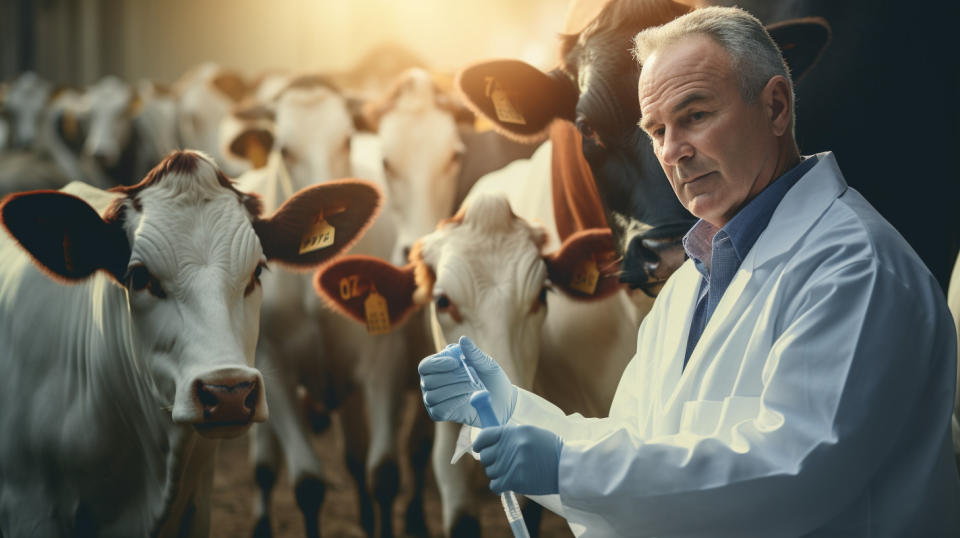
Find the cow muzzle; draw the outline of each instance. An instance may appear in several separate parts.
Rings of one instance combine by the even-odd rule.
[[[175,405],[173,416],[175,422],[193,425],[197,432],[207,437],[216,438],[234,437],[243,433],[255,422],[264,422],[268,415],[262,377],[258,371],[250,368],[229,368],[196,376],[189,386],[189,394]]]
[[[654,297],[659,293],[667,279],[686,260],[686,254],[682,244],[682,236],[676,236],[661,238],[645,238],[638,235],[630,240],[622,266],[620,282],[628,284],[631,289],[639,289],[649,296]]]

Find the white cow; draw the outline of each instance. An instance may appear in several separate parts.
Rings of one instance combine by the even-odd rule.
[[[261,496],[255,507],[257,518],[255,533],[260,536],[270,531],[269,510],[270,494],[281,462],[285,460],[309,537],[319,535],[319,516],[325,488],[323,465],[310,444],[311,432],[298,391],[305,389],[307,400],[341,410],[347,467],[357,482],[362,525],[368,533],[392,536],[392,507],[399,488],[399,430],[406,390],[417,387],[412,368],[427,345],[425,341],[412,351],[415,342],[403,330],[384,335],[369,335],[367,330],[326,310],[316,298],[307,275],[272,273],[264,277],[264,287],[267,292],[257,364],[264,371],[273,373],[265,379],[274,420],[256,430],[252,456]],[[241,187],[260,194],[267,207],[275,207],[303,187],[350,174],[361,177],[382,176],[375,137],[357,134],[345,98],[322,76],[309,76],[294,81],[276,100],[276,119],[271,131],[254,126],[238,135],[238,142],[229,147],[248,149],[258,144],[270,143],[269,156],[264,167],[250,171],[240,178]],[[389,257],[396,234],[388,211],[352,251]],[[425,529],[421,495],[412,498],[408,526]],[[422,475],[428,461],[424,453],[418,474]],[[375,164],[365,173],[361,164]]]
[[[32,147],[36,140],[41,119],[48,100],[53,92],[53,85],[33,72],[25,72],[12,81],[4,95],[4,107],[11,120],[12,135],[10,139],[10,146],[16,148],[27,148]]]
[[[210,527],[209,500],[217,439],[237,435],[268,416],[261,372],[252,368],[261,304],[260,274],[267,261],[314,267],[344,249],[368,224],[380,201],[376,187],[355,181],[317,187],[301,192],[270,218],[260,218],[260,201],[238,191],[207,157],[192,151],[172,154],[136,186],[105,192],[75,182],[61,192],[43,191],[8,196],[0,206],[0,218],[6,231],[0,239],[0,438],[0,536],[207,536]],[[317,211],[331,212],[342,209],[331,221],[339,227],[336,245],[299,255],[302,230],[308,230]]]
[[[318,277],[318,287],[324,296],[350,316],[349,301],[338,295],[339,279],[356,276],[361,282],[406,282],[407,297],[398,296],[395,310],[415,308],[414,288],[420,302],[431,301],[437,349],[465,334],[496,358],[517,385],[535,390],[568,411],[603,417],[608,411],[619,376],[635,350],[636,331],[652,300],[646,299],[631,300],[619,287],[613,270],[600,254],[612,246],[607,232],[587,231],[573,235],[561,246],[554,222],[550,176],[552,144],[545,142],[529,160],[517,161],[479,180],[464,203],[460,216],[423,238],[410,257],[413,263],[399,272],[372,261],[347,256],[324,269]],[[433,454],[433,467],[441,493],[444,531],[451,536],[478,531],[474,476],[479,468],[466,460],[450,465],[459,431],[457,424],[439,423]],[[535,316],[547,274],[540,259],[540,251],[560,253],[549,279],[553,286],[570,292],[550,295],[545,317]],[[595,294],[572,293],[574,279],[583,280],[585,263],[598,255],[600,278]],[[525,242],[521,218],[544,225],[542,233],[528,232]],[[505,232],[510,231],[518,238],[510,240]],[[411,283],[416,273],[418,287]]]

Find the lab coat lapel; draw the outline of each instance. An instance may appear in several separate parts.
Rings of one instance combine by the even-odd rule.
[[[767,227],[758,238],[748,257],[752,259],[749,266],[746,259],[741,267],[748,267],[751,272],[755,269],[791,250],[798,240],[805,235],[824,211],[847,189],[847,185],[840,171],[832,152],[818,153],[819,161],[787,193],[772,215]]]
[[[654,401],[658,403],[657,416],[669,403],[679,386],[681,379],[684,352],[688,338],[700,283],[701,275],[695,268],[692,261],[688,259],[681,267],[673,277],[679,279],[670,296],[663,298],[669,301],[671,309],[684,309],[685,315],[684,324],[675,324],[669,323],[665,330],[673,333],[665,337],[667,345],[660,348],[666,353],[672,352],[671,356],[664,356],[660,362],[656,377],[660,382],[655,389],[659,393]]]

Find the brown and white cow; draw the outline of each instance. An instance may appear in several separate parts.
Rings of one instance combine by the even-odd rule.
[[[261,307],[261,272],[270,262],[310,269],[349,247],[366,228],[379,206],[379,189],[364,181],[345,180],[303,190],[267,218],[262,217],[260,200],[237,190],[208,157],[191,151],[171,154],[137,185],[106,192],[75,182],[60,191],[37,191],[8,196],[0,205],[0,219],[5,230],[0,241],[0,431],[0,536],[207,536],[210,522],[209,501],[217,439],[239,435],[268,417],[264,378],[253,366]],[[339,230],[333,245],[300,253],[303,238],[320,212]]]

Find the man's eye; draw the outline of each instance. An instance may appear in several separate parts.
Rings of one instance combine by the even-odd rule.
[[[696,112],[692,112],[689,116],[690,120],[693,121],[698,121],[702,120],[705,116],[706,114],[703,112],[698,112],[700,111]]]

